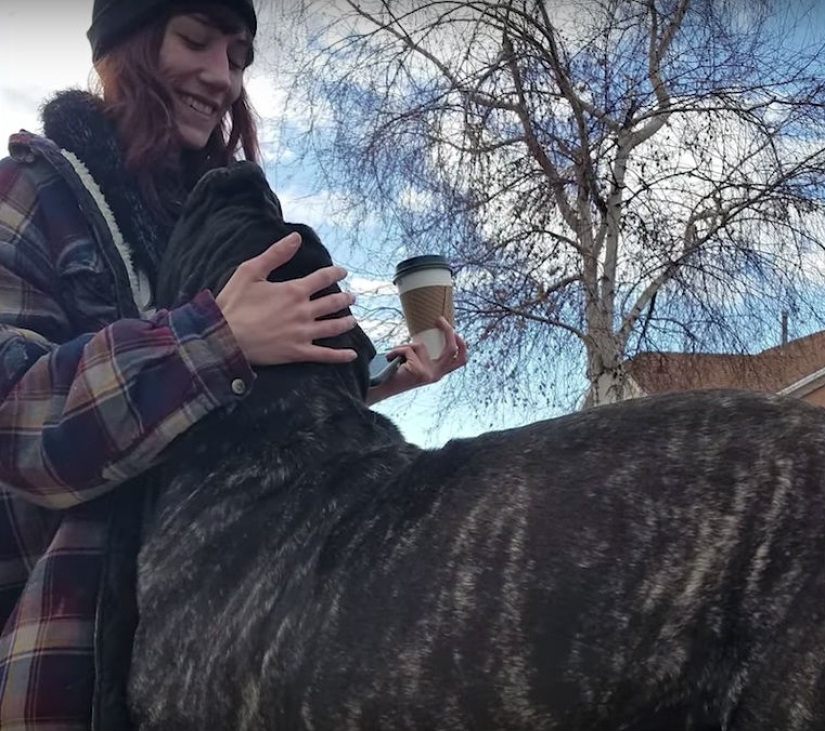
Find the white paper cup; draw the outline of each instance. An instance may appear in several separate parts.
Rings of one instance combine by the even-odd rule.
[[[394,282],[398,288],[405,319],[413,342],[424,342],[431,358],[437,358],[445,346],[444,335],[436,324],[439,317],[443,316],[454,326],[454,319],[452,270],[444,257],[439,255],[424,255],[405,260],[397,264]]]

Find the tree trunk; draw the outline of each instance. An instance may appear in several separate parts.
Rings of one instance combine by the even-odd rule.
[[[618,402],[630,397],[625,369],[620,349],[612,336],[609,340],[603,338],[601,343],[595,342],[587,347],[588,377],[591,385],[587,404],[591,406]]]

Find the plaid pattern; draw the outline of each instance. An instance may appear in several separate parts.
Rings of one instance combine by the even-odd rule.
[[[230,384],[239,377],[249,384],[254,377],[210,293],[204,292],[179,310],[158,312],[149,319],[120,319],[112,277],[66,181],[48,165],[28,165],[9,158],[0,161],[0,628],[0,727],[4,731],[89,729],[94,679],[94,643],[98,584],[107,539],[106,503],[95,499],[148,468],[173,439],[214,408],[238,400]]]
[[[105,543],[104,524],[91,509],[79,508],[63,517],[56,532],[41,559],[34,563],[10,616],[0,642],[3,689],[0,695],[0,718],[3,730],[44,729],[89,729],[94,674],[93,649],[96,594],[102,551]]]

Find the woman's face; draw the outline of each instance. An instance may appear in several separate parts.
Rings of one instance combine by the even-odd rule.
[[[206,15],[192,13],[173,16],[166,26],[159,55],[159,65],[161,73],[171,89],[173,100],[173,114],[183,145],[193,149],[202,149],[231,106],[241,94],[243,75],[251,45],[247,32],[226,33],[214,25]]]

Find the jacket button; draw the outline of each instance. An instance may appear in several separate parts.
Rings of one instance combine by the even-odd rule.
[[[243,395],[246,391],[246,383],[241,379],[237,378],[231,381],[231,388],[234,394],[239,395],[237,396]]]

